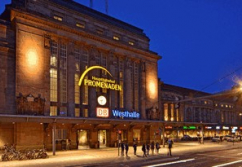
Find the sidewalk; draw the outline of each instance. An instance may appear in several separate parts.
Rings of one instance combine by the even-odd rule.
[[[61,151],[57,151],[55,157],[52,152],[48,152],[49,158],[47,159],[26,160],[22,161],[16,161],[0,162],[0,166],[7,167],[23,167],[32,166],[36,167],[41,166],[60,166],[58,167],[67,166],[77,166],[94,164],[111,162],[115,163],[118,162],[139,161],[157,159],[166,159],[168,158],[166,154],[167,152],[167,145],[164,149],[162,146],[158,154],[156,153],[147,157],[142,157],[143,154],[140,146],[137,147],[137,155],[133,155],[133,148],[134,147],[130,146],[128,156],[118,156],[118,148],[107,148],[95,149],[79,150]],[[188,154],[205,152],[210,151],[223,150],[237,148],[242,147],[242,142],[235,143],[227,142],[217,143],[213,143],[210,141],[206,141],[203,145],[196,142],[186,142],[174,143],[172,150],[173,158],[178,157],[181,155]],[[151,155],[151,150],[150,153]]]

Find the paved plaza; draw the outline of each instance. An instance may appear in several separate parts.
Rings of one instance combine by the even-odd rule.
[[[131,145],[129,148],[128,156],[118,156],[118,148],[110,148],[92,149],[80,150],[58,151],[57,150],[56,155],[53,155],[52,152],[48,152],[49,157],[48,159],[44,159],[28,160],[18,161],[0,162],[0,167],[34,167],[50,166],[65,167],[63,166],[74,167],[89,166],[94,165],[99,166],[96,164],[107,163],[107,162],[114,163],[119,163],[121,164],[130,161],[147,161],[157,159],[175,159],[182,155],[186,154],[190,154],[194,153],[211,151],[222,150],[237,148],[242,148],[242,142],[234,143],[230,142],[214,143],[207,141],[203,144],[195,142],[180,142],[174,143],[172,150],[173,154],[172,158],[167,156],[167,145],[165,148],[161,147],[159,154],[155,153],[154,155],[150,155],[147,157],[143,157],[143,152],[142,154],[141,146],[138,146],[137,151],[137,155],[133,155],[133,148]]]

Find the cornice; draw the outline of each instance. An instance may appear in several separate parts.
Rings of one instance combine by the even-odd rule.
[[[83,31],[83,32],[72,27],[70,28],[69,26],[58,23],[53,20],[50,20],[33,14],[31,14],[35,16],[28,15],[30,14],[24,11],[20,11],[17,9],[12,9],[16,12],[14,12],[14,17],[18,17],[26,20],[24,21],[26,22],[22,22],[22,24],[28,25],[27,23],[31,22],[29,21],[35,22],[39,24],[42,24],[42,26],[49,26],[49,27],[65,31],[66,32],[72,33],[82,37],[94,40],[99,42],[104,43],[115,48],[123,49],[124,50],[135,53],[138,55],[141,55],[140,58],[144,58],[144,54],[145,55],[145,59],[147,59],[147,56],[152,59],[154,59],[158,60],[162,58],[160,56],[156,54],[150,53],[150,51],[147,51],[135,48],[132,48],[123,44],[115,42],[116,41],[110,41],[113,39],[108,39],[105,37],[101,37],[95,36],[89,32]],[[52,33],[47,35],[56,34],[52,31],[48,31],[47,28],[45,28],[41,29],[47,32],[47,33]]]

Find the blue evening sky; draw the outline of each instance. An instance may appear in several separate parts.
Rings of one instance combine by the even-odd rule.
[[[165,83],[207,92],[214,93],[229,89],[242,79],[242,0],[109,0],[108,5],[108,14],[113,17],[143,29],[146,34],[150,39],[150,49],[163,57],[158,63],[158,77]],[[93,0],[93,8],[103,13],[106,13],[105,6],[105,0]],[[0,8],[0,12],[2,12],[5,4],[10,3],[10,0],[1,0]],[[75,0],[84,5],[89,6],[89,0]]]

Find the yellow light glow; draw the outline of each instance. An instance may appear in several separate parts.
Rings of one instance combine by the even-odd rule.
[[[28,66],[36,66],[38,61],[38,56],[35,50],[31,49],[27,51],[27,58],[26,56],[27,60]]]
[[[150,97],[156,98],[157,90],[157,85],[153,80],[150,80],[149,84],[148,82],[148,86]]]

